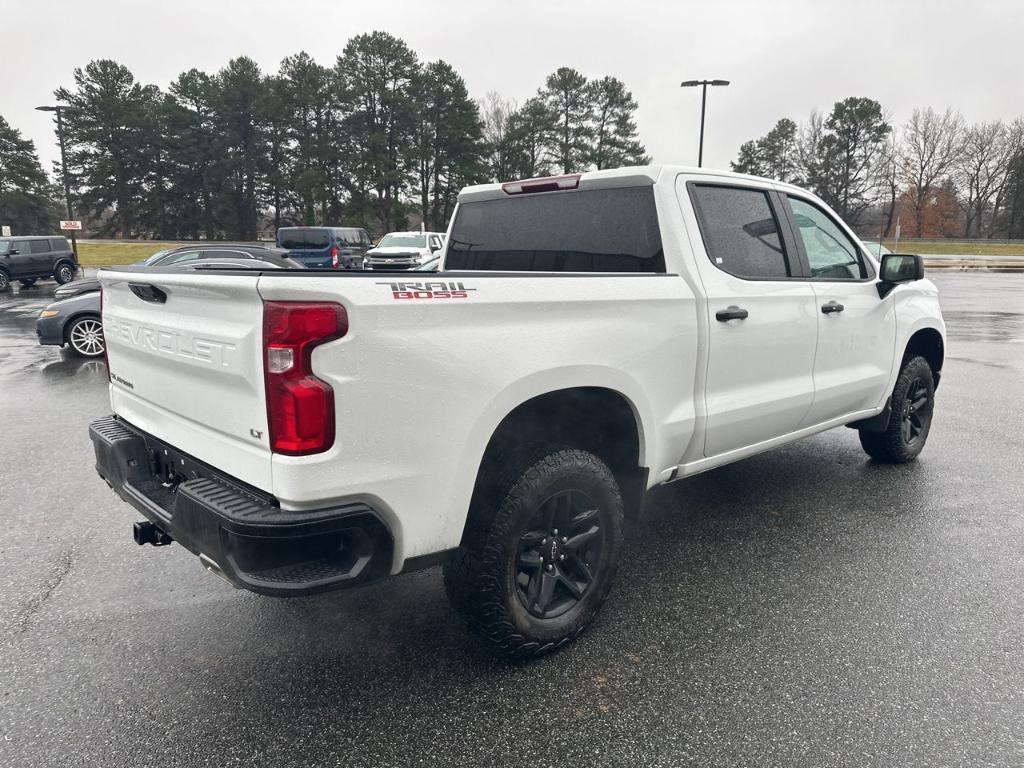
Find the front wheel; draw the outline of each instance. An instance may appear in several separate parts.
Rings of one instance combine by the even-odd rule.
[[[10,287],[10,279],[8,273],[4,270],[0,268],[0,293],[7,291]]]
[[[623,500],[613,474],[601,460],[588,452],[571,448],[549,450],[528,463],[494,498],[479,500],[471,515],[464,542],[445,570],[445,584],[451,602],[473,630],[501,655],[516,658],[538,656],[559,648],[577,636],[594,618],[614,583],[622,541]]]
[[[916,458],[923,449],[929,435],[934,406],[935,387],[933,374],[929,363],[923,357],[917,356],[905,361],[892,395],[889,420],[884,430],[879,432],[859,431],[861,446],[870,457],[880,462],[896,464],[909,462]]]
[[[68,343],[74,353],[80,356],[90,358],[97,358],[102,356],[105,350],[103,333],[100,319],[95,317],[85,317],[77,320],[71,325],[67,332]]]
[[[54,273],[54,279],[58,284],[63,285],[73,280],[77,271],[68,262],[62,262],[56,269]]]

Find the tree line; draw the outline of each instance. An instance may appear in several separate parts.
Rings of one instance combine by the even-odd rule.
[[[591,80],[572,68],[560,68],[521,106],[492,92],[479,104],[469,96],[464,79],[444,60],[424,63],[404,41],[382,31],[352,37],[330,68],[303,52],[285,58],[276,73],[264,73],[252,59],[239,56],[213,75],[193,68],[177,77],[166,90],[139,82],[128,68],[112,60],[97,60],[73,71],[73,87],[59,87],[54,94],[64,109],[67,162],[76,213],[95,235],[173,239],[256,239],[272,227],[319,224],[364,226],[374,233],[403,228],[414,218],[433,230],[445,228],[460,189],[469,184],[648,162],[635,125],[636,102],[624,84],[612,76]],[[49,184],[32,144],[0,118],[0,220],[23,232],[53,229],[62,193]]]
[[[743,143],[731,167],[735,171],[774,178],[810,188],[839,213],[854,228],[873,235],[894,236],[898,223],[903,237],[1024,238],[1024,119],[969,124],[954,110],[915,109],[906,123],[895,128],[877,100],[854,96],[835,103],[828,116],[814,110],[802,124],[782,117],[766,135]]]

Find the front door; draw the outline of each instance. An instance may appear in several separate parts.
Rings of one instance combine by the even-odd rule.
[[[11,249],[6,260],[10,276],[13,278],[32,276],[35,272],[30,245],[31,241],[22,239],[23,240],[13,240],[11,244]]]
[[[699,274],[707,297],[709,346],[704,398],[707,416],[704,454],[708,458],[788,434],[799,427],[812,404],[814,393],[812,374],[817,336],[817,299],[810,283],[803,278],[790,231],[779,223],[785,221],[781,198],[768,186],[746,181],[741,185],[679,181],[678,193],[692,200],[702,243],[691,237]]]
[[[819,424],[845,415],[876,408],[885,398],[895,349],[896,324],[893,294],[879,299],[873,266],[853,236],[818,203],[795,195],[787,195],[788,211],[798,247],[805,257],[815,295],[818,315],[818,342],[814,367],[815,399],[803,422],[804,427]]]

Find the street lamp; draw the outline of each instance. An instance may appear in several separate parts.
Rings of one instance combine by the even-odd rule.
[[[70,189],[70,184],[65,154],[65,142],[63,126],[62,112],[70,108],[59,105],[57,106],[37,106],[36,110],[56,113],[57,132],[60,150],[62,171],[67,215],[69,220],[74,220]],[[77,262],[78,255],[75,229],[71,230],[71,239],[73,251]]]
[[[702,86],[702,96],[699,149],[698,163],[698,167],[702,167],[702,163],[706,98],[707,89],[708,85],[715,86],[728,86],[731,82],[727,80],[715,79],[717,80],[689,80],[681,83],[681,87],[691,87]]]

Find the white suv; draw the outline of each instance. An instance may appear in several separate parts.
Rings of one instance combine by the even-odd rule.
[[[445,233],[429,232],[393,232],[385,235],[377,245],[365,254],[364,268],[369,269],[392,270],[414,269],[430,259],[443,248]]]

